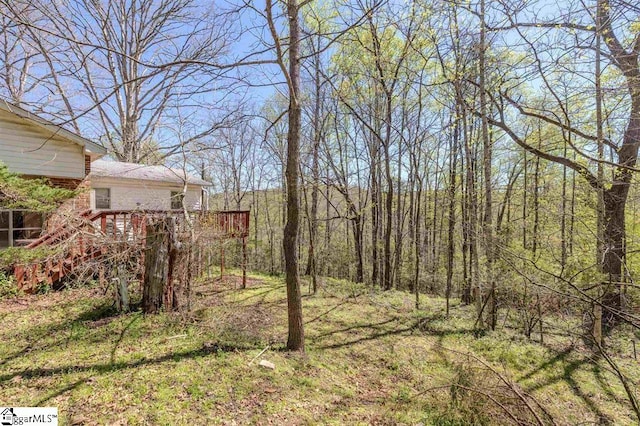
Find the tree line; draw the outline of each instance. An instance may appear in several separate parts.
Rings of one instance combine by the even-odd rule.
[[[253,213],[253,267],[286,275],[290,310],[290,349],[303,349],[300,273],[310,276],[311,291],[317,291],[324,275],[366,283],[373,289],[411,291],[419,308],[421,295],[431,293],[454,299],[476,307],[478,330],[496,328],[515,306],[523,332],[529,337],[537,330],[542,340],[545,316],[564,309],[584,319],[584,333],[596,348],[604,346],[606,334],[620,324],[639,327],[635,280],[637,217],[636,163],[640,138],[640,52],[639,9],[630,3],[595,0],[589,3],[565,1],[550,9],[535,1],[413,2],[406,4],[372,0],[324,3],[308,1],[266,2],[264,9],[250,4],[203,6],[188,0],[136,0],[92,1],[78,0],[59,5],[3,0],[2,33],[3,96],[58,119],[82,134],[93,133],[122,161],[169,162],[178,157],[216,184],[212,205],[221,208],[251,208]]]

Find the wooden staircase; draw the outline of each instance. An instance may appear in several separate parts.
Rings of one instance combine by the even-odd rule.
[[[51,254],[32,262],[16,264],[13,272],[18,288],[27,293],[35,292],[40,284],[52,285],[68,275],[75,272],[79,266],[91,260],[98,260],[122,246],[114,243],[121,242],[143,241],[145,236],[146,222],[150,218],[159,214],[159,212],[109,211],[85,211],[65,224],[45,234],[25,247],[32,250],[43,247],[51,248]]]
[[[184,213],[175,211],[132,211],[118,210],[95,211],[87,210],[63,225],[45,234],[25,247],[31,249],[50,247],[54,253],[32,262],[15,264],[13,272],[18,288],[27,293],[34,293],[42,283],[50,286],[76,271],[80,266],[90,261],[100,261],[123,247],[122,243],[139,244],[144,247],[146,236],[146,225],[149,220],[170,215],[184,220]],[[229,238],[246,238],[249,230],[249,211],[219,211],[195,214],[193,218],[199,216],[200,227],[214,233],[216,239]]]

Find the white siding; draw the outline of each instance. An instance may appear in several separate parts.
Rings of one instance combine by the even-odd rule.
[[[172,191],[183,191],[180,186],[161,182],[143,181],[121,180],[110,178],[100,178],[94,177],[91,181],[91,208],[95,210],[95,195],[94,188],[109,188],[111,193],[111,210],[135,210],[139,209],[152,210],[170,210],[171,206],[170,201]],[[201,198],[201,187],[197,186],[189,186],[185,197],[187,210],[199,210]]]
[[[0,159],[12,172],[29,175],[82,179],[85,175],[84,164],[84,148],[75,143],[41,129],[25,120],[0,110]]]

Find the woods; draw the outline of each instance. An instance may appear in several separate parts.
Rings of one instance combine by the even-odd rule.
[[[479,328],[496,328],[500,309],[508,309],[515,302],[535,305],[540,296],[583,301],[574,308],[592,315],[602,308],[604,317],[585,322],[590,335],[601,320],[606,330],[618,323],[638,324],[633,310],[632,257],[625,257],[635,238],[626,239],[626,202],[633,189],[638,125],[635,96],[638,38],[629,7],[600,2],[587,6],[567,4],[558,9],[560,18],[544,19],[531,13],[536,6],[505,3],[467,7],[447,4],[428,6],[415,4],[398,18],[389,4],[360,4],[350,10],[358,24],[342,30],[333,15],[320,9],[307,12],[310,29],[320,28],[318,15],[325,13],[323,26],[336,28],[325,40],[336,47],[319,52],[311,34],[302,76],[308,98],[303,121],[301,166],[303,194],[298,197],[309,226],[301,227],[300,256],[308,258],[306,273],[346,278],[382,289],[397,288],[415,292],[418,306],[421,291],[476,303]],[[270,166],[274,158],[284,167],[277,128],[282,115],[266,126],[267,156],[263,158],[260,186],[248,179],[240,184],[256,213],[255,268],[273,272],[281,255],[274,241],[285,223],[272,220],[288,211],[278,200],[282,173]],[[553,38],[560,41],[555,48],[548,43]],[[324,230],[325,240],[316,239]]]
[[[114,160],[178,166],[213,182],[206,196],[209,210],[251,210],[250,237],[210,251],[221,263],[275,276],[283,275],[286,286],[287,349],[303,356],[306,348],[304,298],[320,297],[324,285],[342,279],[364,290],[352,296],[406,293],[416,314],[431,308],[430,298],[444,298],[444,319],[454,321],[462,308],[473,312],[472,333],[476,337],[513,331],[526,341],[544,346],[561,335],[615,371],[631,410],[640,418],[634,381],[613,354],[628,357],[640,336],[640,294],[636,280],[640,259],[640,198],[637,157],[640,146],[640,9],[632,3],[612,0],[564,1],[552,5],[536,0],[397,2],[366,0],[352,2],[286,1],[205,3],[192,0],[120,0],[41,2],[0,0],[0,95],[106,147]],[[143,299],[145,313],[160,310],[172,246],[166,234],[150,229],[145,261],[148,278]],[[536,408],[527,412],[542,425],[549,419]],[[197,255],[190,252],[177,263],[199,263]],[[3,198],[17,190],[1,184]],[[201,276],[187,276],[187,288]],[[532,401],[519,394],[525,406]]]

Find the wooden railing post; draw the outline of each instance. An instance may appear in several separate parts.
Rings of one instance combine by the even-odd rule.
[[[14,269],[14,275],[16,279],[16,284],[18,289],[21,289],[24,285],[24,283],[25,269],[23,265],[16,265]]]
[[[242,288],[244,289],[246,288],[247,280],[247,250],[246,239],[244,236],[242,239],[242,254],[243,258],[242,265]]]
[[[38,269],[38,265],[36,264],[32,264],[31,270],[30,283],[30,289],[32,290],[36,288],[37,284],[37,279],[38,279],[37,275]]]

